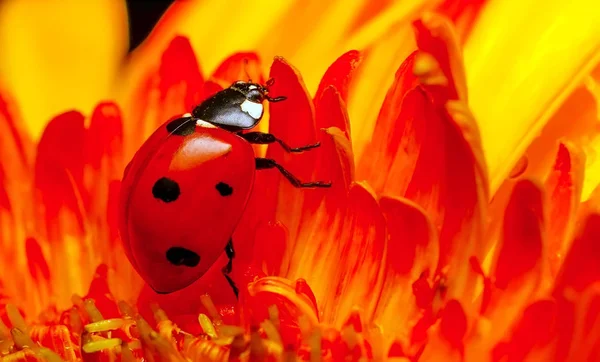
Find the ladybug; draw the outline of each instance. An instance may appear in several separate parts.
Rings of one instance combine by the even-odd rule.
[[[216,261],[225,250],[228,260],[222,271],[237,298],[238,289],[230,276],[235,253],[231,237],[248,201],[253,185],[256,171],[275,168],[294,186],[300,188],[324,188],[332,186],[330,182],[302,182],[273,159],[256,157],[251,144],[265,144],[278,143],[286,152],[295,153],[317,148],[319,143],[293,148],[272,134],[259,132],[245,132],[256,126],[263,116],[263,103],[285,101],[285,96],[270,98],[268,89],[273,83],[272,79],[263,85],[247,81],[238,81],[207,99],[193,109],[192,113],[167,121],[151,135],[135,154],[124,171],[119,203],[119,228],[125,251],[134,268],[155,292],[163,294],[175,292],[188,286],[201,277]]]

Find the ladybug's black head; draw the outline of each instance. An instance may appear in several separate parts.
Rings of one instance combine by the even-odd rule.
[[[245,95],[246,99],[258,103],[262,103],[266,97],[268,93],[267,88],[259,84],[250,82],[242,81],[238,81],[231,85],[231,88],[236,90],[240,92]]]
[[[246,99],[250,101],[258,103],[262,103],[265,99],[271,102],[276,102],[281,101],[287,99],[284,97],[280,97],[272,98],[268,96],[269,91],[267,87],[272,85],[273,81],[269,80],[265,86],[260,84],[249,81],[238,81],[232,84],[230,88],[238,91],[245,95]]]

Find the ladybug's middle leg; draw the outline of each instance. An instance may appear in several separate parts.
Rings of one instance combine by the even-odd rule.
[[[232,272],[233,259],[235,256],[235,252],[233,244],[231,237],[225,248],[225,251],[228,258],[228,263],[222,268],[222,272],[225,277],[232,288],[237,300],[239,291],[239,290],[235,283],[231,278],[229,274]]]
[[[308,182],[303,182],[282,166],[278,164],[275,160],[267,158],[255,158],[256,166],[256,170],[266,169],[270,169],[275,168],[279,170],[283,176],[287,178],[290,183],[294,186],[298,188],[313,188],[317,187],[322,188],[326,188],[331,187],[331,182],[318,181]]]
[[[255,144],[270,144],[276,142],[280,144],[283,149],[287,152],[292,153],[297,153],[316,148],[320,146],[320,142],[315,143],[298,147],[291,147],[284,142],[280,139],[269,133],[257,132],[249,132],[247,133],[240,133],[239,136],[245,139],[250,143]]]

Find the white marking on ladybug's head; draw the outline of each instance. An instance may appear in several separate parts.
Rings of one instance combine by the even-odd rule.
[[[191,118],[192,116],[192,114],[190,113],[186,113],[181,116],[184,118]]]
[[[200,119],[197,119],[196,124],[196,126],[206,128],[217,128],[216,126],[212,124],[207,122]]]
[[[245,100],[241,105],[241,110],[249,115],[254,119],[257,120],[261,118],[263,114],[263,107],[262,103],[258,103],[247,100]]]
[[[254,85],[250,85],[248,88],[250,89],[248,90],[253,90],[258,89],[258,87]]]

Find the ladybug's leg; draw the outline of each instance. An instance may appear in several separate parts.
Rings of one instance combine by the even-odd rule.
[[[237,300],[239,291],[239,290],[235,283],[229,275],[232,270],[232,263],[235,256],[235,251],[233,245],[231,237],[228,243],[225,248],[226,254],[228,258],[228,263],[222,268],[222,272],[225,277],[232,288]]]
[[[250,143],[257,144],[270,144],[275,142],[279,143],[284,150],[291,153],[297,153],[316,148],[320,146],[320,142],[303,146],[293,148],[288,145],[283,141],[272,134],[260,132],[248,132],[250,133],[240,134],[239,135]]]
[[[256,158],[256,169],[258,170],[275,168],[279,170],[283,176],[287,178],[292,185],[298,188],[312,188],[316,187],[327,188],[331,186],[331,182],[318,181],[310,182],[303,182],[293,175],[287,170],[277,163],[275,160],[266,158]]]

